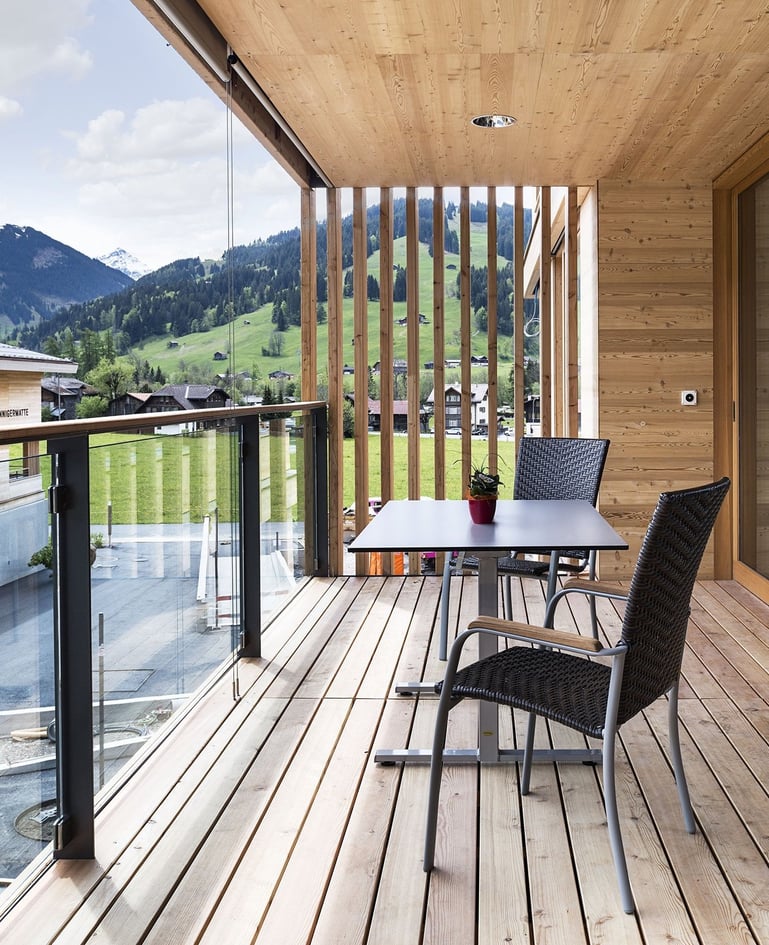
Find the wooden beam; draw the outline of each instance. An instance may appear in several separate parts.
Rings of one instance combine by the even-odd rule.
[[[566,207],[564,272],[565,292],[565,351],[566,357],[564,385],[565,396],[564,433],[568,436],[579,436],[578,317],[578,226],[579,214],[576,187],[569,187]]]
[[[736,233],[736,199],[728,190],[713,190],[714,328],[714,479],[727,475],[734,481],[735,458],[735,381],[739,373],[736,357],[737,345],[736,293],[737,287],[735,231]],[[733,485],[724,503],[724,508],[717,520],[714,530],[714,578],[727,581],[733,577],[733,561],[739,557],[737,541],[739,534],[738,524],[734,522],[736,489]]]
[[[540,347],[540,400],[541,436],[547,437],[552,435],[552,310],[551,283],[551,194],[550,187],[542,187],[540,194],[540,295],[539,299]]]
[[[487,407],[488,427],[488,461],[492,473],[498,473],[498,441],[497,426],[498,380],[497,299],[497,196],[495,187],[489,186],[487,190],[487,311],[488,403]]]
[[[327,271],[328,293],[328,361],[329,471],[329,518],[330,570],[333,575],[342,575],[344,570],[343,518],[344,496],[343,405],[343,286],[341,193],[339,189],[328,189],[327,194]]]
[[[444,222],[445,214],[443,188],[436,187],[433,194],[433,311],[434,417],[433,421],[435,470],[435,499],[446,499],[446,454],[445,431],[445,267]]]
[[[367,230],[365,192],[364,188],[353,188],[353,283],[354,359],[355,473],[356,533],[360,533],[369,522],[368,389],[368,330],[367,307]],[[356,555],[356,574],[368,574],[368,555]]]
[[[462,450],[462,488],[464,489],[469,478],[471,461],[471,337],[472,331],[471,318],[470,275],[471,256],[470,251],[470,196],[469,187],[461,187],[460,192],[460,315],[461,401],[460,406],[461,414]]]
[[[419,499],[421,490],[420,381],[419,338],[419,240],[417,195],[416,188],[410,187],[406,192],[407,326],[407,390],[408,412],[407,428],[408,440],[408,498]],[[419,553],[409,553],[409,573],[419,573]]]
[[[514,369],[514,439],[517,447],[524,434],[524,406],[525,384],[524,359],[524,266],[523,187],[516,185],[514,197]]]
[[[394,471],[393,380],[393,198],[392,188],[381,188],[380,193],[380,230],[379,235],[380,257],[380,423],[380,464],[381,496],[383,505],[394,497]],[[392,574],[392,553],[383,555],[383,574]]]

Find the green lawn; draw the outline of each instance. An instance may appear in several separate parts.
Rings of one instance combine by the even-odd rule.
[[[461,437],[446,437],[446,497],[456,499],[464,496],[464,485],[461,476]],[[395,498],[404,498],[408,497],[408,472],[409,466],[408,437],[398,435],[394,440]],[[435,497],[435,462],[433,437],[421,437],[420,444],[421,496]],[[505,439],[499,441],[500,473],[503,482],[502,497],[511,497],[515,462],[514,441]],[[377,435],[369,435],[369,495],[381,496],[380,449],[381,438]],[[344,441],[344,502],[347,507],[354,501],[354,440]],[[486,440],[473,440],[472,461],[477,464],[488,462],[488,445]]]
[[[207,433],[193,436],[142,436],[130,434],[105,434],[93,437],[90,458],[91,520],[95,529],[107,524],[107,509],[111,502],[113,525],[200,522],[204,515],[218,509],[221,521],[228,521],[237,505],[237,479],[233,480],[231,470],[235,469],[235,437]],[[460,498],[465,491],[461,478],[461,439],[450,437],[446,439],[447,498]],[[421,495],[435,497],[434,437],[422,437],[420,441]],[[406,498],[408,494],[408,437],[399,435],[394,440],[395,497]],[[369,434],[369,495],[381,496],[380,457],[381,437],[377,434]],[[499,444],[503,496],[511,496],[515,461],[513,440],[502,439]],[[354,440],[344,440],[344,505],[354,502]],[[292,439],[291,461],[298,469],[299,502],[293,514],[301,518],[303,477],[301,439]],[[476,464],[488,462],[486,440],[473,440],[473,459]],[[42,461],[44,489],[49,485],[50,463]],[[11,448],[11,456],[20,455],[20,449]]]

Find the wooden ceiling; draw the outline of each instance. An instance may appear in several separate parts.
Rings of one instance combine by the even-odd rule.
[[[329,183],[336,186],[581,185],[600,179],[712,180],[769,130],[769,3],[759,0],[452,0],[133,0],[221,95],[222,83],[168,24],[168,7],[209,37],[208,48],[224,60],[227,42]],[[250,110],[242,87],[237,109],[297,180],[307,179],[307,165],[259,105]],[[473,115],[505,112],[518,120],[510,129],[480,129],[469,124]]]

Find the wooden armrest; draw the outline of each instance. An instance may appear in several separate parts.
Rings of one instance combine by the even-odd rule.
[[[615,583],[598,581],[587,578],[579,578],[575,577],[563,582],[562,591],[573,590],[619,598],[627,598],[627,590],[618,587]]]
[[[568,631],[557,630],[510,621],[500,618],[482,615],[469,622],[468,629],[479,629],[484,628],[536,643],[548,644],[582,650],[587,653],[598,653],[604,649],[603,644],[596,639]]]

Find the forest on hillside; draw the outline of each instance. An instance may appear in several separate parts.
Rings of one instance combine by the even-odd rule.
[[[266,307],[271,313],[273,336],[280,342],[284,333],[300,323],[301,303],[300,274],[300,230],[296,228],[230,250],[219,261],[204,261],[199,258],[181,259],[142,278],[124,290],[99,299],[63,308],[48,320],[16,328],[15,339],[22,346],[77,360],[81,379],[94,370],[102,360],[113,361],[117,357],[129,357],[134,365],[134,385],[158,386],[162,372],[141,359],[141,347],[152,338],[175,339],[227,325],[235,318]],[[498,333],[504,336],[512,335],[513,271],[513,207],[503,203],[497,213],[497,254],[509,262],[498,270]],[[484,317],[487,304],[487,267],[471,267],[470,301],[478,329],[485,331]],[[326,319],[326,222],[317,225],[318,322]],[[352,296],[353,226],[351,215],[342,222],[343,265],[351,274],[345,277],[344,295]],[[433,242],[432,200],[418,200],[419,239],[431,254]],[[446,253],[458,253],[457,207],[450,202],[445,206],[443,240]],[[379,250],[379,207],[374,205],[367,210],[367,252],[370,256]],[[393,202],[394,238],[399,239],[406,234],[406,200],[401,198]],[[405,301],[406,271],[399,265],[394,273],[394,301]],[[487,220],[487,206],[481,202],[471,205],[471,223],[484,225]],[[368,296],[371,301],[380,298],[377,277],[368,275]],[[526,210],[524,241],[528,241],[532,213]]]

